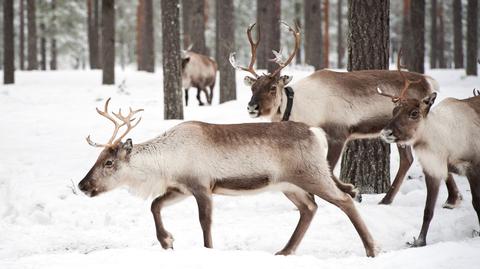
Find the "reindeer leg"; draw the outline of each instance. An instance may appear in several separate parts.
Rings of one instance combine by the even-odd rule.
[[[206,188],[198,186],[190,189],[193,195],[197,202],[200,222],[202,228],[204,240],[204,246],[207,248],[213,248],[211,233],[211,221],[212,209],[211,192]]]
[[[348,193],[353,198],[359,202],[361,202],[361,194],[357,193],[357,191],[350,184],[346,184],[340,180],[334,175],[333,171],[341,155],[344,146],[345,140],[340,140],[334,141],[328,140],[328,147],[327,160],[329,164],[330,170],[331,175],[338,188],[339,188],[343,191]]]
[[[427,195],[425,207],[424,211],[423,222],[419,236],[416,240],[415,237],[412,243],[407,244],[414,247],[426,246],[426,238],[428,231],[430,223],[433,217],[435,205],[438,195],[440,183],[441,180],[433,177],[424,171],[425,176],[425,180],[427,188]]]
[[[184,88],[185,101],[185,105],[188,106],[188,98],[189,100],[188,92],[188,88],[186,88],[185,90]]]
[[[384,197],[378,204],[391,204],[393,200],[398,192],[405,178],[405,176],[410,167],[413,162],[413,157],[412,152],[410,146],[401,146],[397,144],[400,160],[400,165],[395,178],[390,188],[387,193]]]
[[[196,96],[199,103],[199,106],[203,106],[204,104],[201,100],[201,93],[203,90],[202,88],[198,87],[197,90],[197,96]]]
[[[177,202],[187,196],[176,189],[168,189],[165,194],[154,199],[151,205],[151,211],[153,215],[154,220],[156,229],[157,238],[164,249],[173,248],[173,238],[171,234],[164,228],[161,216],[161,209],[165,206]]]
[[[287,198],[291,200],[295,204],[298,209],[300,213],[300,218],[296,228],[290,239],[285,247],[280,251],[275,254],[277,255],[289,255],[294,253],[304,236],[312,220],[317,209],[317,206],[315,202],[314,197],[312,194],[304,192],[284,192]]]
[[[446,180],[446,184],[448,192],[448,196],[447,201],[443,204],[443,208],[453,209],[459,205],[463,199],[462,195],[460,193],[451,173],[450,172]]]
[[[475,168],[470,168],[471,170],[467,173],[467,177],[470,185],[472,196],[472,203],[475,210],[476,211],[479,222],[480,224],[480,167],[473,167]],[[478,236],[479,232],[475,230],[473,234]]]
[[[368,229],[355,207],[353,200],[349,195],[342,191],[335,185],[333,180],[329,178],[325,178],[320,180],[305,180],[296,182],[292,182],[306,191],[314,194],[327,201],[328,202],[333,204],[340,208],[349,218],[360,236],[366,251],[367,257],[372,257],[376,256],[378,250],[375,245],[375,243]]]

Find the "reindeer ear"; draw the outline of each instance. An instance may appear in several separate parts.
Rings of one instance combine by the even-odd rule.
[[[249,76],[245,76],[244,81],[244,83],[245,85],[250,87],[251,86],[256,82],[256,79]]]
[[[280,79],[282,82],[284,86],[291,82],[291,81],[293,78],[292,76],[284,75],[280,77]]]
[[[129,154],[130,154],[132,150],[133,146],[132,139],[128,138],[122,145],[122,149],[124,149],[128,155]]]
[[[425,112],[428,113],[431,107],[434,103],[437,96],[437,93],[433,92],[432,94],[422,99],[422,102],[425,106]]]

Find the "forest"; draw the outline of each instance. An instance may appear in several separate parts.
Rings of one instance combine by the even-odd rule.
[[[0,268],[123,268],[160,266],[168,268],[315,268],[474,268],[480,261],[480,139],[480,96],[478,27],[478,0],[72,0],[0,0],[0,72],[4,73],[0,89],[0,119],[4,124],[0,138]]]

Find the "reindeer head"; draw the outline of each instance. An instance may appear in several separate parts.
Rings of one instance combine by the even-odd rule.
[[[110,98],[106,102],[103,111],[96,109],[99,114],[105,117],[115,124],[115,128],[111,138],[106,144],[98,144],[91,141],[90,136],[87,137],[88,144],[95,147],[102,147],[103,149],[94,165],[78,185],[79,189],[89,196],[92,197],[115,188],[123,184],[126,179],[123,169],[128,165],[129,159],[133,148],[132,139],[127,139],[124,143],[120,141],[128,134],[128,132],[132,129],[140,122],[141,118],[138,119],[135,124],[131,124],[136,119],[131,117],[144,109],[134,110],[130,109],[128,116],[123,116],[121,110],[117,113],[109,114],[108,109]],[[115,139],[120,129],[126,125],[124,133]]]
[[[266,74],[258,75],[255,70],[254,66],[256,59],[256,50],[260,40],[260,33],[258,30],[258,38],[257,42],[254,42],[251,34],[252,29],[257,24],[253,24],[248,27],[247,32],[248,39],[251,46],[251,59],[248,67],[242,67],[236,64],[235,57],[235,53],[230,53],[230,62],[234,68],[249,72],[254,76],[246,76],[244,79],[245,84],[251,88],[252,92],[252,96],[247,108],[251,117],[267,116],[271,114],[273,109],[279,105],[281,101],[282,93],[283,88],[292,80],[292,76],[279,76],[281,70],[289,64],[293,59],[300,45],[300,35],[298,25],[294,29],[284,22],[281,23],[288,27],[289,31],[293,33],[295,40],[295,48],[286,61],[282,61],[280,52],[273,51],[275,58],[271,60],[274,61],[280,66],[270,74]]]
[[[388,143],[395,143],[408,144],[415,140],[415,135],[422,124],[423,121],[427,116],[436,98],[437,94],[433,93],[421,100],[410,98],[406,98],[406,94],[409,87],[412,84],[421,82],[421,80],[411,81],[413,80],[408,80],[401,70],[400,62],[401,58],[401,51],[400,49],[397,60],[397,69],[404,81],[404,87],[401,91],[399,96],[397,96],[386,94],[379,88],[377,88],[378,93],[383,96],[389,97],[395,105],[393,112],[393,117],[383,129],[381,132],[381,136],[384,141]]]

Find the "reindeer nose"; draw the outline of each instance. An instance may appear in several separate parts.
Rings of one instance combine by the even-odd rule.
[[[252,112],[258,110],[259,105],[251,102],[248,104],[247,110],[248,108],[248,111]]]
[[[82,191],[84,192],[87,191],[87,190],[89,186],[88,182],[84,180],[83,180],[78,184],[78,188]]]
[[[390,129],[383,129],[381,133],[382,136],[386,136],[387,137],[392,135],[393,133],[394,132]]]

